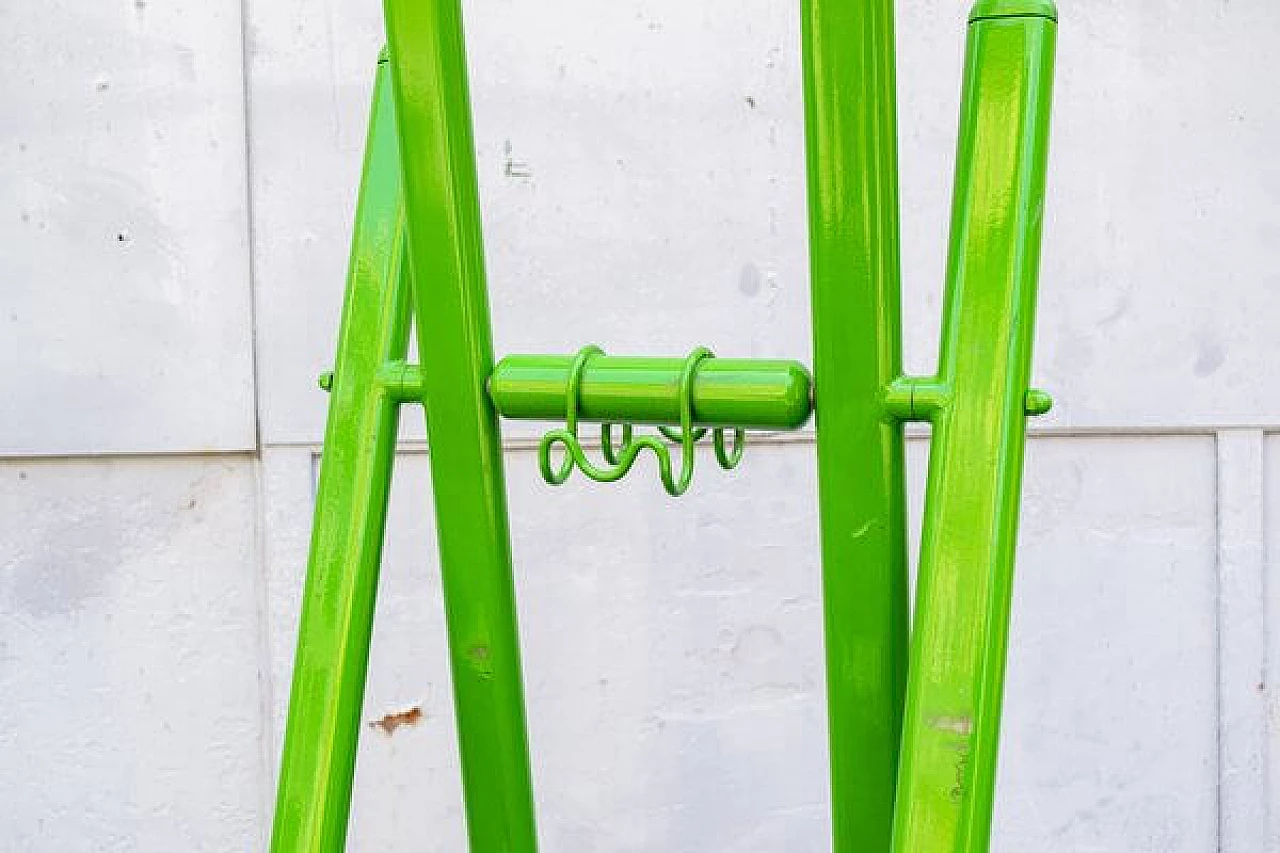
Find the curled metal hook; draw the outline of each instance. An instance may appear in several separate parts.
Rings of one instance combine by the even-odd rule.
[[[664,489],[673,497],[685,494],[692,480],[696,442],[706,435],[707,429],[693,427],[693,383],[699,364],[714,355],[705,347],[696,348],[686,359],[681,373],[679,388],[679,428],[658,427],[662,436],[682,448],[679,476],[675,475],[669,447],[655,436],[635,436],[632,424],[622,424],[621,444],[615,448],[612,429],[614,424],[601,424],[602,453],[606,466],[598,466],[587,457],[578,435],[579,406],[582,376],[589,360],[604,353],[598,346],[588,345],[580,350],[571,366],[567,390],[565,426],[545,434],[539,444],[539,464],[544,480],[553,486],[565,483],[575,467],[596,482],[615,482],[627,474],[642,450],[648,448],[655,455]],[[724,428],[715,428],[713,432],[714,449],[718,463],[726,470],[736,467],[743,455],[745,432],[735,427],[731,450],[726,445]],[[556,444],[562,444],[565,456],[559,466],[553,464],[551,454]]]

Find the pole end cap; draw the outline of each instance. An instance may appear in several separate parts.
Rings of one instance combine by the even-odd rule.
[[[969,19],[970,24],[980,20],[1019,17],[1038,17],[1058,21],[1058,12],[1053,0],[977,0],[970,12]]]
[[[1024,396],[1024,413],[1033,417],[1046,414],[1053,408],[1053,401],[1051,395],[1041,389],[1029,389]]]

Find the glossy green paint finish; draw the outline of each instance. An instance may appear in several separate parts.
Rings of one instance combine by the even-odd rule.
[[[566,399],[565,425],[547,432],[540,441],[538,451],[539,467],[545,482],[551,485],[563,485],[575,470],[599,483],[615,482],[626,476],[642,453],[647,450],[657,464],[660,481],[668,495],[678,498],[687,491],[692,481],[695,462],[695,444],[710,431],[695,424],[694,417],[693,384],[701,364],[715,357],[706,347],[695,348],[684,360],[676,392],[679,403],[679,429],[658,425],[658,435],[637,435],[633,423],[601,424],[601,462],[592,461],[579,435],[579,411],[582,379],[586,366],[604,354],[598,346],[588,345],[580,349],[570,370]],[[742,460],[746,431],[734,427],[732,448],[728,443],[727,428],[715,427],[711,430],[716,458],[724,470],[731,470]],[[681,460],[678,476],[672,460],[672,445],[680,446]],[[613,428],[621,426],[620,443],[616,443]],[[553,455],[557,448],[564,452],[558,463]]]
[[[584,421],[680,425],[684,454],[708,427],[786,429],[803,425],[816,396],[835,852],[986,853],[989,840],[1026,417],[1049,410],[1049,395],[1029,387],[1056,11],[1048,0],[980,0],[971,15],[941,357],[936,377],[901,376],[892,1],[805,0],[803,16],[815,375],[789,360],[716,359],[700,348],[686,358],[612,357],[587,350],[577,356],[512,356],[493,367],[459,0],[384,0],[394,65],[379,70],[336,366],[320,380],[331,399],[271,850],[277,853],[341,851],[344,847],[399,402],[425,403],[470,841],[472,853],[534,853],[536,842],[497,416]],[[903,421],[930,420],[934,426],[915,624],[908,680]],[[415,305],[423,368],[404,362],[412,301]],[[602,452],[615,467],[653,436],[629,440]],[[736,465],[741,443],[728,451],[719,433],[721,465]],[[691,471],[684,465],[672,493],[682,492]]]
[[[407,348],[410,281],[403,260],[403,213],[394,110],[388,69],[379,65],[337,352],[336,370],[330,381],[330,402],[301,617],[271,846],[275,853],[330,853],[344,848],[387,501],[397,428],[397,406],[375,378],[385,360],[403,358]]]
[[[900,283],[893,0],[803,0],[802,15],[814,365],[834,848],[835,853],[874,853],[889,850],[903,698],[907,676],[908,588],[902,424],[885,407],[884,392],[901,371]]]
[[[386,0],[384,7],[396,96],[405,189],[408,253],[415,276],[416,332],[422,370],[422,397],[428,411],[427,429],[470,847],[478,853],[532,853],[536,843],[499,424],[485,388],[493,361],[460,0]]]
[[[944,401],[932,415],[933,430],[893,846],[896,853],[985,853],[989,847],[1027,407],[1042,408],[1046,400],[1028,397],[1044,193],[1050,101],[1056,26],[1051,17],[1020,14],[1004,18],[978,17],[969,32],[938,385],[945,390]]]
[[[807,368],[795,361],[755,359],[709,358],[699,364],[692,385],[694,423],[700,426],[723,426],[756,429],[791,429],[804,425],[811,412],[811,381]],[[637,357],[598,355],[584,367],[579,393],[578,415],[581,420],[595,422],[674,425],[680,422],[680,380],[685,358]],[[497,365],[489,382],[489,393],[500,415],[511,419],[562,420],[565,415],[573,355],[511,355],[503,358]]]

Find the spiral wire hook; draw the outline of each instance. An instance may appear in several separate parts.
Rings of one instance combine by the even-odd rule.
[[[544,480],[551,485],[560,485],[567,481],[575,467],[592,480],[605,483],[618,481],[629,472],[642,450],[648,448],[655,456],[664,490],[671,496],[678,497],[686,492],[692,480],[696,442],[706,435],[707,428],[694,428],[693,385],[700,362],[715,356],[705,347],[696,348],[686,359],[680,377],[679,391],[679,430],[658,426],[659,433],[668,441],[681,447],[680,476],[675,476],[669,447],[655,436],[635,436],[632,424],[621,424],[621,444],[615,448],[611,423],[601,424],[602,455],[607,466],[597,466],[587,456],[578,435],[578,425],[582,377],[589,360],[604,353],[598,346],[588,345],[579,350],[571,366],[566,396],[566,415],[565,426],[545,434],[539,444],[539,466]],[[714,451],[718,462],[726,471],[735,468],[744,454],[745,431],[734,427],[732,448],[726,447],[725,428],[718,427],[713,430]],[[559,466],[553,465],[551,453],[557,443],[563,446],[565,455]]]

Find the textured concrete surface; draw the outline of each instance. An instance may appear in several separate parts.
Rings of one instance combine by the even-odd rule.
[[[239,6],[235,2],[183,3],[66,1],[8,4],[0,13],[0,51],[6,57],[0,123],[0,194],[5,206],[0,266],[6,285],[0,324],[0,454],[23,455],[251,450],[255,442],[244,120]]]
[[[9,226],[0,237],[0,363],[0,790],[0,849],[42,851],[260,850],[269,824],[326,400],[313,383],[332,357],[374,57],[381,41],[377,2],[63,0],[0,10],[7,67],[0,132],[0,195]],[[1279,585],[1273,531],[1280,530],[1280,371],[1273,331],[1280,322],[1280,175],[1273,152],[1280,116],[1273,90],[1280,5],[1254,0],[1188,10],[1165,1],[1125,5],[1064,1],[1035,379],[1058,399],[1030,445],[997,810],[998,851],[1280,853]],[[734,475],[701,464],[691,495],[671,503],[646,467],[616,487],[541,485],[524,424],[511,427],[508,467],[542,847],[560,853],[821,851],[829,846],[812,440],[755,445]],[[707,343],[720,353],[806,358],[809,350],[798,7],[758,1],[469,2],[465,4],[497,351],[572,350],[590,339],[615,352],[668,353]],[[409,411],[393,500],[348,849],[457,852],[465,841],[420,414]],[[908,368],[928,372],[936,345],[961,59],[963,3],[899,3],[902,178]],[[915,437],[909,449],[917,520],[926,444]]]
[[[0,680],[0,784],[7,801],[0,823],[0,847],[14,851],[250,850],[256,847],[263,815],[265,753],[260,739],[259,626],[254,462],[246,456],[201,460],[88,460],[3,463],[0,476]]]
[[[723,353],[786,355],[809,351],[798,10],[778,3],[663,0],[646,3],[468,4],[469,53],[496,339],[501,352],[575,350],[585,335],[616,352],[683,352],[699,341]],[[1252,355],[1269,349],[1280,304],[1275,209],[1280,169],[1266,153],[1280,131],[1280,107],[1261,82],[1275,75],[1274,58],[1259,35],[1280,29],[1280,6],[1255,0],[1189,18],[1163,2],[1121,7],[1090,0],[1063,9],[1036,377],[1059,398],[1049,423],[1066,428],[1268,425],[1280,418],[1280,366]],[[376,3],[250,3],[250,88],[257,258],[264,428],[267,441],[317,441],[324,408],[306,389],[331,356],[371,70],[379,41]],[[961,66],[963,3],[900,3],[903,194],[908,366],[923,373],[932,365],[936,347]]]
[[[579,851],[821,850],[826,844],[828,815],[814,472],[811,445],[755,446],[741,470],[727,475],[704,465],[698,489],[675,504],[642,476],[612,488],[580,483],[547,495],[531,453],[510,454],[508,469],[534,766],[546,848]],[[1015,611],[997,840],[998,850],[1212,850],[1216,836],[1215,443],[1209,436],[1162,439],[1042,438],[1032,444]],[[434,554],[426,457],[415,453],[401,458],[393,500],[360,757],[351,841],[357,850],[461,850],[462,829],[440,590]],[[281,463],[304,494],[311,475],[295,450]],[[925,457],[923,442],[913,442],[911,457],[917,507]],[[287,628],[273,650],[276,672],[286,671],[292,650]],[[387,733],[377,721],[416,710],[422,718]],[[296,589],[302,542],[280,568]],[[273,609],[273,619],[296,620],[295,611]],[[285,698],[276,697],[277,738]]]

